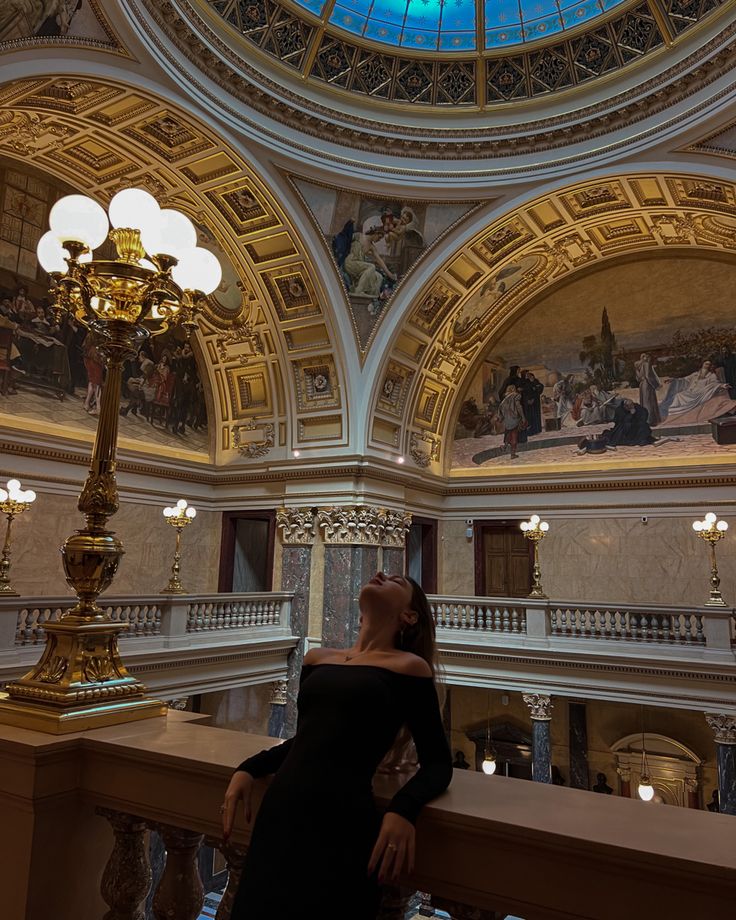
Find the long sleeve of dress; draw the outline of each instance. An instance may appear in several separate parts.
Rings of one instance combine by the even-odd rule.
[[[236,768],[236,772],[241,771],[247,772],[255,778],[259,778],[276,773],[286,758],[293,743],[293,737],[281,743],[260,752],[247,759]],[[313,666],[304,665],[300,675],[300,685]]]
[[[419,770],[392,798],[387,811],[397,813],[414,824],[423,805],[439,795],[448,787],[452,777],[452,759],[442,723],[440,709],[434,681],[430,678],[409,678],[406,721],[413,738],[418,756]]]

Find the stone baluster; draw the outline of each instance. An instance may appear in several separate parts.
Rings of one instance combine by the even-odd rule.
[[[203,835],[180,828],[157,824],[156,828],[163,840],[166,850],[166,864],[153,899],[153,913],[155,920],[198,920],[204,901],[204,892],[197,865],[197,856]]]
[[[205,841],[205,845],[219,850],[227,864],[228,879],[227,884],[215,916],[215,920],[230,920],[235,898],[239,885],[247,854],[247,847],[237,846],[230,844],[226,844],[221,840],[208,837]]]
[[[731,815],[736,815],[736,716],[730,714],[716,713],[706,713],[705,717],[714,734],[717,751],[717,765],[719,802],[720,812]]]
[[[551,766],[551,736],[550,727],[553,704],[550,695],[536,694],[523,694],[523,699],[530,710],[532,722],[532,779],[536,782],[552,783]]]
[[[432,903],[435,909],[441,910],[449,914],[452,920],[501,920],[506,914],[483,908],[476,907],[450,899],[434,895],[432,895]]]
[[[110,909],[104,916],[103,920],[144,920],[143,905],[151,884],[151,872],[146,843],[146,823],[140,818],[98,807],[95,813],[108,819],[114,834],[114,846],[109,860],[103,872],[100,889],[103,899]]]

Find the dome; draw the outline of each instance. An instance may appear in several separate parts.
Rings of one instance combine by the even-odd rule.
[[[520,0],[427,0],[337,0],[333,3],[328,0],[296,0],[299,6],[319,17],[324,22],[360,37],[396,48],[457,52],[499,48],[535,42],[592,21],[615,7],[622,5],[626,0]]]

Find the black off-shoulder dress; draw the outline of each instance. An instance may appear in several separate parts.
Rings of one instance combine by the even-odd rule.
[[[231,920],[288,920],[293,917],[318,917],[322,920],[343,920],[347,915],[358,920],[374,920],[378,909],[380,892],[375,873],[369,877],[366,869],[382,820],[372,794],[372,778],[377,767],[391,747],[401,726],[407,724],[414,740],[420,767],[392,799],[388,809],[414,823],[423,805],[447,789],[452,775],[451,756],[443,728],[433,679],[411,676],[377,666],[325,664],[303,666],[298,702],[298,723],[295,737],[246,760],[237,768],[257,777],[276,774],[264,796],[255,824]]]

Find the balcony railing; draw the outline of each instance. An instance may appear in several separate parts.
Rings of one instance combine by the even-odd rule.
[[[730,712],[736,710],[736,620],[733,608],[622,604],[600,604],[525,598],[431,596],[430,601],[443,666],[448,682],[575,696],[693,708],[693,702]]]
[[[120,636],[121,650],[128,668],[154,692],[166,698],[278,679],[285,676],[287,656],[298,640],[290,633],[291,594],[268,592],[246,594],[111,596],[101,598],[100,605],[113,620],[126,626]],[[71,597],[11,598],[0,598],[0,683],[16,678],[37,660],[45,638],[44,624],[55,621],[76,602]]]
[[[248,848],[250,829],[239,823],[227,846],[222,841],[219,807],[231,771],[238,762],[275,740],[197,725],[185,713],[170,713],[169,717],[88,732],[74,740],[52,739],[0,726],[0,756],[9,768],[0,774],[0,819],[13,846],[6,847],[18,868],[3,898],[6,920],[97,920],[110,907],[109,916],[135,918],[151,887],[146,831],[153,828],[162,836],[167,854],[163,874],[155,882],[154,915],[175,920],[197,918],[204,896],[197,869],[197,851],[203,842],[221,850],[232,877],[216,918],[228,920],[231,898]],[[529,920],[598,920],[667,918],[671,920],[731,916],[736,890],[736,850],[733,846],[733,818],[694,809],[653,807],[637,800],[457,770],[449,790],[423,810],[418,823],[416,871],[401,879],[402,889],[389,891],[383,918],[402,916],[400,906],[417,890],[431,893],[434,906],[448,911],[454,920],[503,918],[508,912]],[[377,775],[373,786],[380,805],[386,803],[406,776]],[[260,781],[255,787],[255,809],[266,786]],[[41,767],[44,782],[24,782]],[[289,883],[289,859],[283,859],[284,885]],[[49,850],[49,839],[65,842]]]

